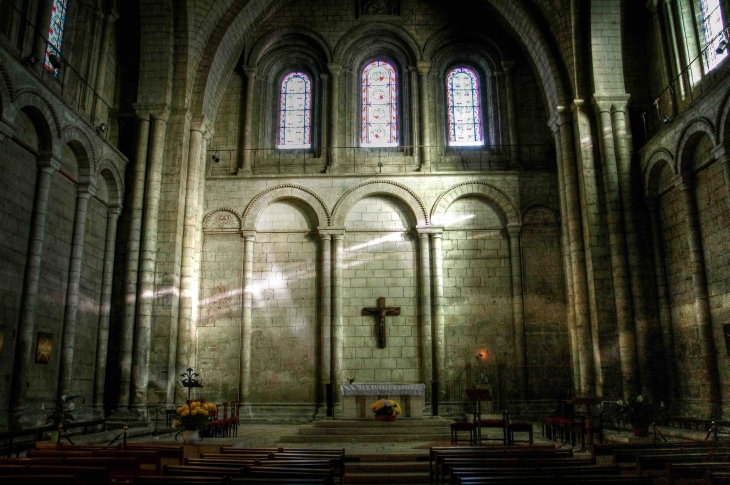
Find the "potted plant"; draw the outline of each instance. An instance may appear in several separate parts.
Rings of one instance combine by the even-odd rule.
[[[635,436],[640,437],[646,437],[648,434],[648,428],[650,424],[657,421],[661,421],[664,417],[666,411],[663,401],[658,405],[654,402],[639,395],[635,397],[630,396],[625,400],[621,400],[617,401],[618,408],[617,413],[620,421],[631,425]]]
[[[174,422],[173,425],[181,430],[184,443],[192,443],[198,439],[199,435],[199,431],[203,430],[210,414],[216,412],[216,406],[213,404],[202,404],[198,401],[194,401],[189,404],[185,404],[175,410],[178,417]]]
[[[381,399],[370,405],[371,410],[373,410],[375,414],[375,421],[394,421],[397,415],[402,412],[400,405],[396,401],[387,399]]]
[[[53,410],[47,414],[45,425],[51,424],[55,427],[51,432],[51,440],[54,442],[59,442],[60,436],[59,424],[65,429],[71,421],[75,421],[73,414],[76,405],[72,401],[79,396],[63,396],[59,399],[54,400]]]

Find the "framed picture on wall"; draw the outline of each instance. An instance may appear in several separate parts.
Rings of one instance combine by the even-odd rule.
[[[53,334],[44,332],[39,332],[38,334],[36,354],[35,363],[44,364],[49,364],[52,350]]]

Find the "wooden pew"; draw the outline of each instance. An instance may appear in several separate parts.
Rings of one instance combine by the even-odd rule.
[[[29,465],[11,465],[0,467],[0,481],[5,482],[3,475],[25,475],[27,481],[36,481],[35,475],[56,475],[73,476],[82,484],[94,485],[107,484],[111,483],[111,476],[110,469],[106,467],[94,466],[45,465],[39,464],[33,464]]]
[[[46,483],[56,485],[85,485],[85,484],[72,475],[53,474],[37,475],[33,475],[33,479],[39,483]],[[2,478],[3,485],[29,485],[29,479],[28,475],[3,475]]]
[[[588,475],[559,477],[554,475],[518,475],[520,476],[498,477],[487,477],[479,479],[469,480],[462,482],[463,485],[545,485],[559,483],[563,485],[653,485],[653,480],[649,477],[643,477]]]
[[[581,475],[619,475],[619,468],[610,466],[605,467],[591,466],[567,466],[548,469],[536,467],[534,468],[491,468],[486,470],[474,469],[461,469],[457,468],[453,470],[450,476],[450,484],[455,485],[478,481],[486,475],[491,476],[517,476],[548,475],[560,478]]]
[[[681,453],[677,454],[666,454],[646,455],[642,454],[637,456],[637,469],[640,476],[650,471],[656,471],[658,470],[665,471],[668,463],[691,463],[714,462],[726,462],[730,463],[730,455],[726,454],[700,453]]]
[[[708,462],[696,463],[667,463],[666,474],[668,483],[674,483],[683,480],[702,480],[707,483],[710,477],[710,472],[716,471],[719,472],[730,472],[730,463],[726,462]]]

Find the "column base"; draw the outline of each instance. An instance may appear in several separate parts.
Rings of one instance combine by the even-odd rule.
[[[237,170],[236,175],[240,177],[248,177],[252,176],[252,172],[250,168],[251,167],[242,167]]]

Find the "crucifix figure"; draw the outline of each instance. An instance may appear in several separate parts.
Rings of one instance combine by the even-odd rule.
[[[378,344],[379,348],[386,348],[386,340],[385,317],[388,316],[396,316],[400,315],[400,307],[385,307],[385,297],[379,297],[377,300],[377,307],[373,308],[372,307],[363,309],[363,313],[373,315],[378,317]]]

